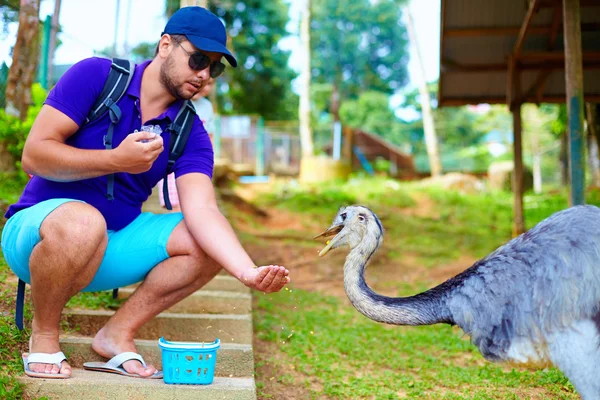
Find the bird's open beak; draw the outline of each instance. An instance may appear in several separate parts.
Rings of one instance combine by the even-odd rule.
[[[325,231],[320,234],[315,236],[313,239],[316,239],[322,237],[328,237],[337,235],[344,227],[343,225],[333,225]],[[337,236],[327,242],[327,246],[320,251],[319,256],[321,257],[328,253],[329,251],[335,243],[336,241]]]

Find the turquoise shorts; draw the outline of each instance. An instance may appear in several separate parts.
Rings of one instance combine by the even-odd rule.
[[[142,281],[154,267],[169,257],[167,250],[167,242],[174,229],[183,217],[181,213],[155,214],[146,212],[139,215],[134,221],[124,228],[118,231],[107,230],[108,245],[102,262],[94,278],[83,291],[102,291],[127,286]],[[45,218],[60,205],[70,201],[79,201],[70,199],[51,199],[22,210],[13,215],[7,222],[2,232],[1,245],[5,260],[13,271],[21,280],[30,283],[29,260],[34,247],[40,242],[40,227]]]

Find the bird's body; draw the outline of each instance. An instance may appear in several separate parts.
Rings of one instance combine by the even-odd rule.
[[[593,206],[577,206],[554,214],[524,234],[512,240],[458,275],[436,287],[412,297],[392,298],[375,294],[364,281],[364,271],[368,262],[383,240],[383,229],[377,217],[365,207],[354,206],[340,210],[327,234],[338,233],[322,253],[348,243],[351,249],[344,266],[344,284],[347,295],[359,312],[376,321],[400,325],[420,325],[440,323],[456,324],[467,333],[485,358],[491,361],[538,367],[554,364],[565,373],[585,400],[600,399],[600,348],[600,209]]]

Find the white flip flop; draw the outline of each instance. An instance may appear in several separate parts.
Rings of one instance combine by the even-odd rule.
[[[66,379],[71,377],[71,375],[65,374],[55,373],[34,372],[29,369],[29,363],[56,364],[60,369],[62,361],[66,360],[66,356],[61,352],[51,354],[49,353],[23,353],[22,358],[24,366],[24,371],[27,376],[38,378],[53,379]]]
[[[131,377],[134,377],[148,379],[163,379],[163,371],[158,371],[153,375],[146,377],[136,374],[127,372],[122,366],[123,363],[130,360],[135,360],[140,361],[142,365],[146,368],[146,364],[141,355],[134,352],[124,352],[117,355],[106,362],[87,362],[83,364],[83,369],[101,372],[113,373]]]

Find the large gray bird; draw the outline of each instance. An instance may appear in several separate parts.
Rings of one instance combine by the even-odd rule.
[[[333,237],[319,255],[324,255],[330,250],[346,245],[351,248],[344,265],[344,285],[346,293],[355,308],[370,319],[380,322],[399,325],[427,325],[441,323],[457,325],[467,333],[486,359],[496,362],[504,362],[536,367],[544,367],[553,364],[569,378],[583,399],[588,400],[600,399],[600,209],[593,206],[577,206],[555,213],[524,234],[510,241],[460,274],[425,292],[410,297],[396,298],[386,297],[373,292],[363,278],[366,265],[383,241],[384,230],[377,216],[368,208],[361,206],[350,206],[339,210],[330,228],[316,237]]]

